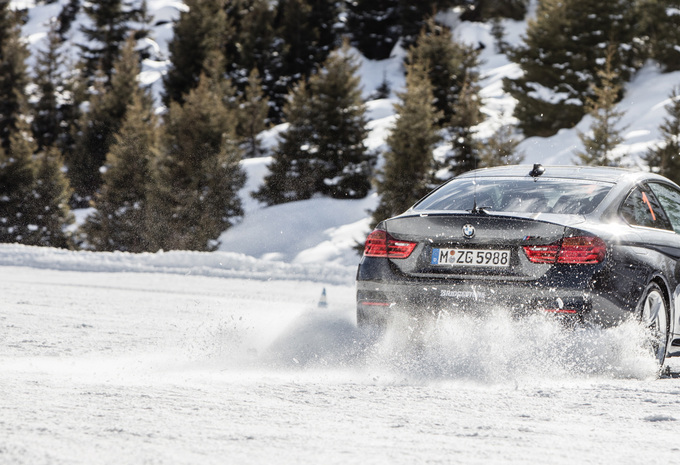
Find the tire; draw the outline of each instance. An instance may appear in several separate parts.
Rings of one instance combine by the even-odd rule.
[[[661,288],[655,283],[650,283],[645,290],[644,296],[639,305],[638,313],[642,324],[648,331],[647,346],[651,354],[653,354],[657,362],[660,369],[664,366],[669,337],[669,313],[668,304]]]

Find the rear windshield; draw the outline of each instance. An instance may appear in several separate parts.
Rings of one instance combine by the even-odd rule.
[[[537,179],[500,177],[479,177],[474,178],[454,179],[423,199],[413,209],[417,211],[428,210],[440,210],[463,211],[472,210],[476,199],[477,207],[493,212],[542,213],[571,214],[587,214],[593,211],[613,186],[609,183],[550,178]]]

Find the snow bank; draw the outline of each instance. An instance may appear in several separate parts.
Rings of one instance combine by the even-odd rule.
[[[353,248],[357,244],[363,244],[369,227],[368,211],[374,208],[377,203],[377,196],[373,195],[361,200],[335,200],[327,198],[318,198],[252,210],[246,214],[242,222],[226,231],[220,238],[220,251],[241,253],[267,260],[274,260],[292,263],[333,263],[348,266],[357,264],[360,257]]]
[[[109,253],[105,252],[72,251],[42,247],[34,247],[15,244],[0,244],[0,266],[18,266],[67,271],[92,272],[119,272],[164,273],[214,277],[251,279],[256,280],[299,280],[348,285],[354,282],[355,267],[330,263],[324,264],[291,264],[258,259],[237,253],[177,251],[135,254],[120,252]]]

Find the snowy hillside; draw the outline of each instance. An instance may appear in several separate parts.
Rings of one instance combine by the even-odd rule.
[[[366,213],[377,206],[378,199],[375,194],[361,201],[341,201],[326,199],[313,199],[297,205],[286,205],[265,208],[250,199],[249,193],[257,189],[266,173],[267,159],[244,161],[249,178],[248,184],[241,193],[246,203],[246,217],[242,223],[224,233],[221,237],[223,251],[241,252],[259,257],[306,263],[316,254],[321,262],[329,261],[346,264],[356,262],[356,256],[351,248],[357,241],[361,242],[368,232],[369,217]],[[626,112],[621,122],[623,142],[618,150],[623,156],[623,164],[633,168],[645,169],[640,157],[659,140],[658,127],[667,115],[664,108],[669,102],[668,96],[673,87],[680,84],[680,72],[664,74],[650,61],[626,87],[626,95],[618,107]],[[485,137],[502,125],[512,123],[513,99],[502,91],[502,78],[518,76],[519,68],[504,56],[495,53],[489,25],[476,23],[460,23],[453,31],[458,36],[472,44],[483,43],[481,95],[484,99],[484,110],[488,119],[477,128],[480,136]],[[394,92],[398,92],[404,81],[402,63],[405,52],[397,46],[392,59],[381,62],[362,61],[361,73],[366,95],[376,88],[385,76],[393,86],[393,99],[368,102],[370,134],[366,145],[372,149],[385,149],[385,140],[394,122]],[[548,165],[569,165],[577,163],[574,151],[582,149],[578,132],[587,132],[592,120],[588,115],[574,129],[562,129],[554,137],[544,138],[535,137],[524,140],[517,149],[525,155],[524,164],[540,163]],[[518,43],[526,23],[507,20],[505,24],[509,43]],[[277,128],[264,135],[265,145],[272,146],[276,143]],[[267,240],[257,244],[249,243],[248,238],[261,237],[264,231],[268,231]],[[290,218],[283,226],[276,222],[274,218]],[[290,242],[293,237],[305,239]]]

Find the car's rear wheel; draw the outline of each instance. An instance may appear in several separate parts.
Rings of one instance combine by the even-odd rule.
[[[655,283],[650,283],[645,290],[644,296],[640,304],[639,312],[642,324],[648,331],[648,338],[647,342],[649,350],[654,356],[660,368],[663,366],[665,359],[668,342],[669,330],[668,304],[660,287]]]

